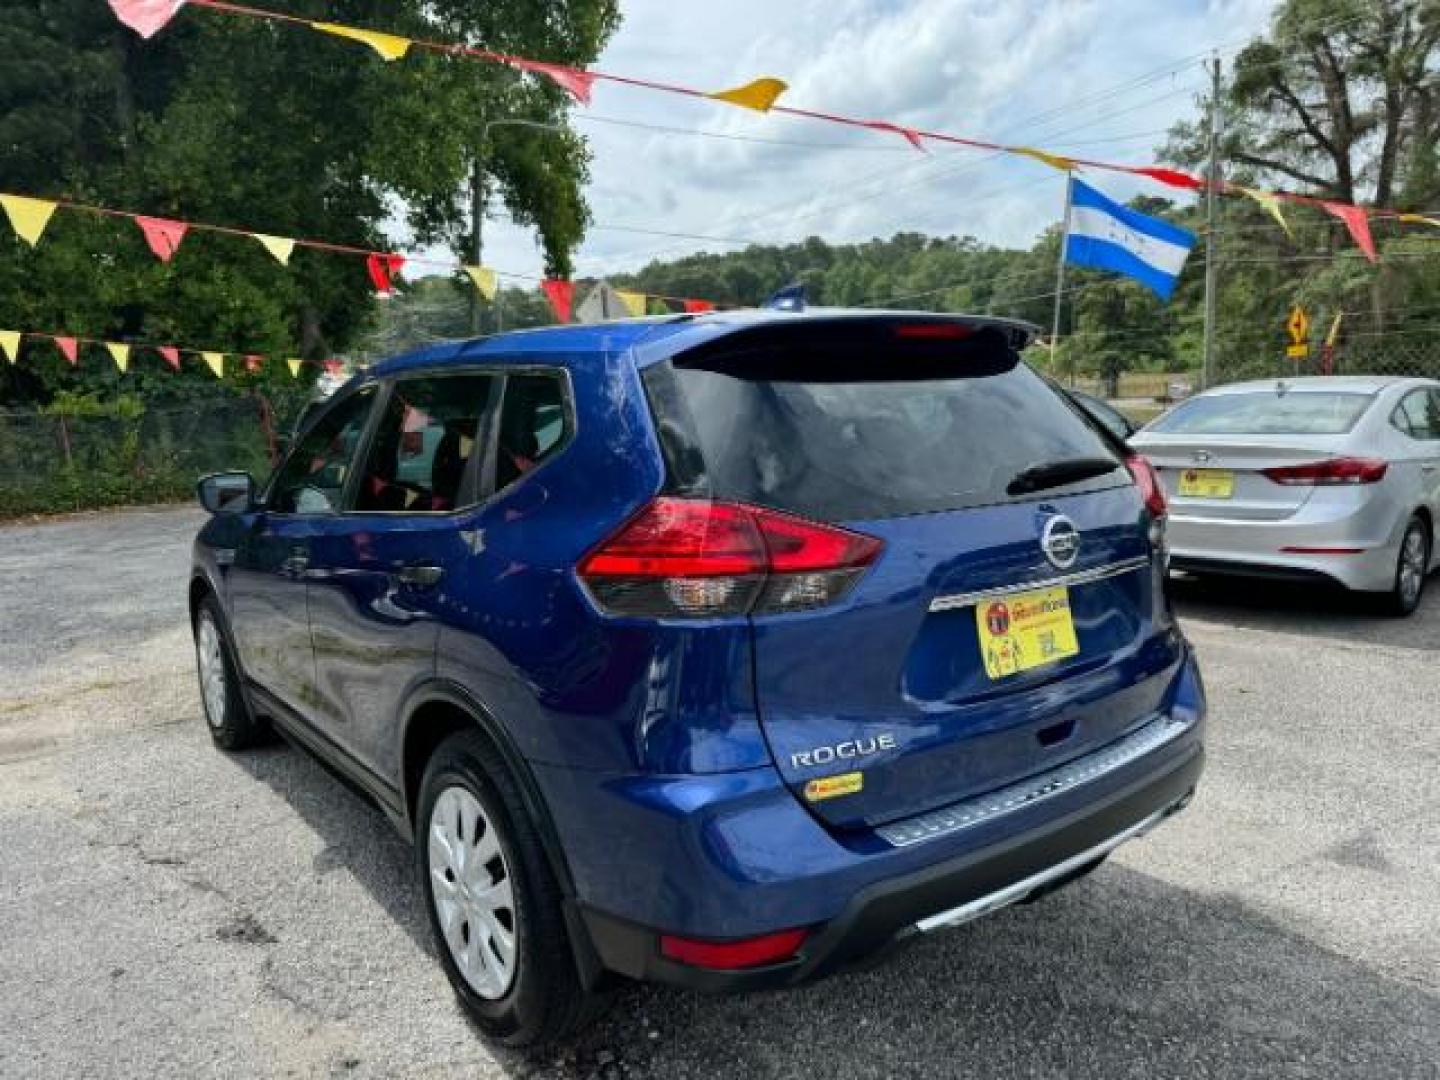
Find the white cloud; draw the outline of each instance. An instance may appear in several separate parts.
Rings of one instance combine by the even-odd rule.
[[[1264,25],[1276,0],[724,0],[624,0],[625,23],[596,68],[708,88],[722,88],[768,73],[790,82],[785,104],[1126,162],[1149,163],[1172,122],[1194,116],[1207,78],[1198,61],[1214,46],[1227,58]],[[609,226],[780,242],[818,235],[835,242],[904,231],[965,235],[999,245],[1025,245],[1059,215],[1062,179],[1039,163],[944,146],[922,156],[900,137],[772,114],[763,116],[709,102],[600,83],[591,109],[575,113],[804,145],[784,145],[654,132],[579,119],[595,153],[589,197],[597,225],[576,256],[580,274],[636,269],[650,259],[734,246],[613,231]],[[486,262],[504,270],[538,275],[542,261],[531,234],[501,219],[488,224]],[[1121,197],[1156,188],[1098,172],[1095,182]]]

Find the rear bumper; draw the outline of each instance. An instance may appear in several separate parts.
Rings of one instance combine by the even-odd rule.
[[[1202,768],[1205,701],[1199,674],[1188,651],[1174,673],[1159,719],[1179,733],[1141,754],[1124,754],[1113,744],[1090,755],[1106,765],[1089,775],[1068,765],[1052,785],[1043,773],[1032,797],[1013,800],[1003,814],[974,814],[954,828],[941,827],[891,842],[878,831],[833,832],[825,827],[794,797],[774,768],[705,776],[619,776],[535,766],[572,874],[577,929],[587,935],[600,966],[629,977],[718,990],[784,985],[828,973],[957,908],[975,905],[960,915],[979,914],[1047,886],[1050,873],[1073,876],[1103,853],[1102,846],[1181,807],[1193,791]],[[722,943],[804,926],[812,931],[796,959],[759,969],[723,973],[676,964],[659,953],[660,933]]]
[[[1399,545],[1407,516],[1382,496],[1361,498],[1351,491],[1340,491],[1346,501],[1322,502],[1313,498],[1296,516],[1276,521],[1264,521],[1188,516],[1176,509],[1166,525],[1173,569],[1299,581],[1325,579],[1357,591],[1385,591],[1393,587]]]
[[[781,987],[825,976],[859,960],[912,933],[957,925],[1021,901],[1078,876],[1121,843],[1148,831],[1189,803],[1203,769],[1204,752],[1197,744],[1179,761],[1101,803],[1001,843],[955,857],[895,879],[878,882],[853,897],[839,915],[815,931],[795,960],[758,969],[726,972],[689,967],[668,960],[658,953],[654,931],[591,909],[581,913],[602,965],[625,976],[713,992],[737,992]]]

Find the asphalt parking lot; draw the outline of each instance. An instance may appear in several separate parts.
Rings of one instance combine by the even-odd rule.
[[[793,992],[717,1000],[657,988],[623,990],[611,1015],[571,1050],[534,1061],[489,1050],[466,1025],[431,955],[408,850],[369,806],[301,754],[281,746],[231,758],[212,750],[202,722],[183,596],[195,510],[133,511],[0,530],[0,1077],[340,1076],[361,1077],[960,1077],[1440,1076],[1440,586],[1411,621],[1381,619],[1340,598],[1182,585],[1179,605],[1211,690],[1210,766],[1199,797],[1182,818],[1124,849],[1087,881],[1038,903],[908,945],[875,966]]]

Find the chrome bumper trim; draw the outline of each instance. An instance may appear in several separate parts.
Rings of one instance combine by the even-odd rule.
[[[1184,807],[1190,797],[1186,797],[1151,815],[1107,840],[1064,861],[1001,889],[957,907],[920,920],[915,925],[919,931],[924,932],[957,926],[989,914],[1022,900],[1037,889],[1057,880],[1106,855],[1125,842],[1141,836]]]
[[[1052,770],[983,795],[876,828],[876,833],[896,847],[904,847],[974,827],[1014,811],[1074,789],[1133,762],[1173,740],[1190,727],[1188,722],[1169,716],[1159,716],[1135,731],[1091,753]]]
[[[1097,567],[1041,580],[976,591],[938,596],[930,602],[929,609],[932,613],[971,606],[984,600],[1037,590],[1065,586],[1076,586],[1116,577],[1149,567],[1151,563],[1149,557],[1137,557]]]

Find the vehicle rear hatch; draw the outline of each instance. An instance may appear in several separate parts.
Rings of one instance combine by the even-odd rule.
[[[1299,511],[1316,491],[1313,485],[1279,483],[1268,474],[1343,456],[1350,430],[1373,398],[1371,394],[1347,391],[1294,390],[1282,383],[1273,388],[1227,391],[1190,400],[1153,424],[1131,441],[1158,470],[1174,515],[1181,517],[1258,521],[1283,520]]]
[[[880,539],[884,550],[844,597],[812,611],[752,615],[757,709],[777,766],[799,799],[832,827],[876,825],[963,800],[1060,765],[1126,733],[1157,710],[1178,654],[1151,560],[1150,517],[1116,446],[1022,362],[1004,330],[951,321],[890,318],[827,321],[807,319],[730,336],[646,371],[646,384],[661,423],[672,491],[776,509]],[[1041,547],[1048,526],[1052,539],[1059,565]],[[1067,544],[1062,517],[1074,527],[1078,551]],[[1075,648],[1067,641],[1064,607],[1068,604]]]

